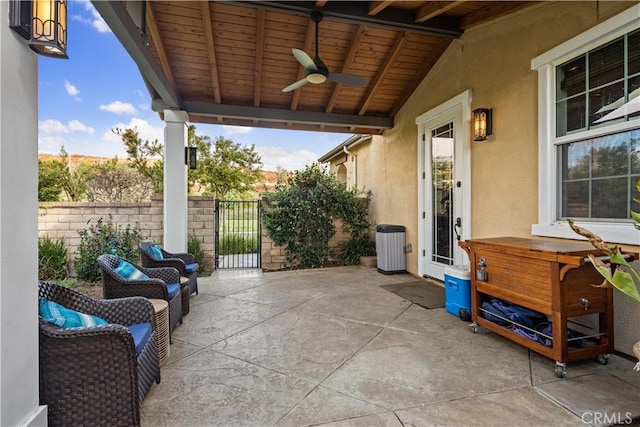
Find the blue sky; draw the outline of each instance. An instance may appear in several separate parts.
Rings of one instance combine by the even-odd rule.
[[[90,3],[86,1],[70,1],[68,13],[68,61],[39,56],[39,153],[59,154],[61,145],[70,153],[104,157],[126,158],[123,141],[111,131],[115,128],[136,128],[142,139],[163,141],[164,124],[150,108],[150,98],[136,65]],[[207,135],[213,139],[223,136],[243,145],[254,145],[262,158],[264,170],[275,170],[277,165],[290,170],[301,169],[348,138],[350,134],[291,131],[245,127],[195,124],[198,134]]]

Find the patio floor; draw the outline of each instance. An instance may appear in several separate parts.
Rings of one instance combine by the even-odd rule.
[[[442,308],[427,310],[379,287],[383,285],[416,281],[412,275],[382,275],[374,269],[359,266],[267,273],[256,270],[218,270],[210,278],[199,278],[200,293],[190,299],[190,313],[174,332],[170,360],[162,369],[162,383],[153,385],[142,406],[142,426],[422,426],[535,426],[628,424],[630,419],[640,417],[640,373],[633,372],[634,361],[613,354],[605,366],[591,360],[567,364],[567,377],[561,380],[554,375],[554,362],[482,328],[475,335],[465,323]]]

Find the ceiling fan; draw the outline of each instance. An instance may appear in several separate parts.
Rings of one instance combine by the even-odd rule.
[[[369,81],[363,77],[347,74],[329,72],[328,68],[319,57],[318,52],[318,23],[322,20],[323,16],[320,11],[311,11],[311,20],[315,22],[316,28],[316,49],[315,58],[312,59],[307,53],[299,49],[293,48],[292,52],[297,61],[305,68],[305,77],[302,79],[282,89],[283,92],[289,92],[299,88],[308,83],[317,84],[323,83],[327,80],[342,84],[357,86],[364,86]]]

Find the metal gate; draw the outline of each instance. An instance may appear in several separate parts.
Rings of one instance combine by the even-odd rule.
[[[223,200],[215,199],[215,267],[222,269],[249,268],[261,268],[261,212],[259,200],[249,201]]]

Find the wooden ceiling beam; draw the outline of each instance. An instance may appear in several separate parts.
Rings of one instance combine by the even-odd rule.
[[[404,32],[399,34],[390,52],[384,61],[384,65],[381,70],[377,73],[375,81],[371,85],[369,90],[359,110],[358,114],[361,115],[365,114],[377,91],[386,77],[387,73],[391,70],[396,59],[408,37],[409,32]]]
[[[162,69],[165,75],[171,83],[172,87],[176,89],[175,79],[174,78],[170,67],[169,62],[157,25],[157,21],[153,7],[152,2],[147,2],[146,7],[146,14],[147,18],[146,29],[154,43]]]
[[[391,0],[388,1],[373,1],[369,2],[368,13],[368,15],[376,15],[389,6],[390,6],[395,2]]]
[[[441,57],[451,43],[452,39],[441,38],[435,46],[431,53],[426,58],[414,77],[409,82],[392,107],[389,113],[391,117],[394,117],[407,100],[415,91],[418,86],[424,79],[432,68]]]
[[[204,32],[207,47],[209,63],[209,69],[214,103],[220,104],[222,102],[221,97],[221,93],[219,85],[218,68],[216,57],[215,47],[211,19],[211,13],[209,3],[208,1],[200,2],[201,7]]]
[[[466,0],[458,0],[456,1],[431,1],[426,4],[420,8],[416,11],[415,20],[417,23],[421,23],[440,15],[466,2]]]
[[[238,119],[300,124],[324,125],[328,127],[337,126],[342,126],[380,130],[393,128],[393,117],[370,116],[304,111],[293,111],[282,109],[236,105],[196,102],[184,101],[183,107],[190,115],[210,117],[221,117],[227,119]],[[161,100],[153,100],[152,105],[153,111],[163,111],[166,107]]]
[[[407,31],[415,33],[441,37],[459,37],[463,32],[458,26],[458,19],[445,16],[438,16],[426,22],[416,24],[414,11],[399,8],[389,7],[384,8],[376,15],[369,15],[369,2],[361,1],[329,1],[320,9],[325,18],[338,21],[387,29],[394,31]],[[313,10],[317,9],[315,3],[302,1],[247,1],[231,0],[227,3],[236,3],[240,6],[259,8],[281,12],[309,16]]]
[[[349,70],[350,67],[353,62],[363,36],[366,30],[366,26],[362,25],[359,25],[356,30],[355,36],[352,39],[350,47],[348,52],[344,60],[342,70],[339,72],[346,74]],[[343,85],[338,83],[334,88],[327,104],[324,110],[328,113],[332,111],[341,89]]]

